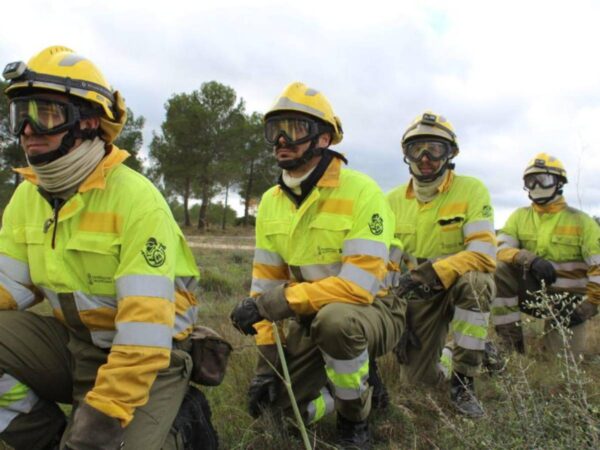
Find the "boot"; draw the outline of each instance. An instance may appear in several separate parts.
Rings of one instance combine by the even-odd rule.
[[[507,360],[494,344],[494,343],[490,341],[486,341],[484,351],[483,359],[482,364],[484,369],[491,375],[502,373],[506,368]]]
[[[451,403],[458,412],[472,418],[478,418],[483,416],[484,412],[482,407],[475,395],[473,377],[469,377],[454,371],[451,381]]]
[[[372,409],[377,410],[381,410],[386,409],[389,405],[389,395],[386,387],[381,379],[375,359],[370,359],[369,364],[369,371],[368,384],[373,387],[371,402]]]
[[[371,445],[368,424],[367,420],[356,422],[351,421],[345,418],[339,413],[337,413],[337,421],[336,426],[338,435],[337,448],[341,450],[371,450]]]

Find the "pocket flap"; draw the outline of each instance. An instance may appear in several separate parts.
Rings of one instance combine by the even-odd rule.
[[[351,229],[353,224],[351,218],[346,217],[339,215],[329,215],[324,213],[320,214],[310,223],[309,228],[321,229],[335,231],[342,231]]]
[[[396,224],[395,231],[396,234],[415,234],[416,232],[416,228],[414,224],[402,223],[398,223],[400,224]]]
[[[90,252],[109,255],[117,254],[119,250],[118,247],[119,242],[117,236],[113,235],[102,236],[100,235],[87,235],[82,232],[80,232],[71,237],[66,246],[66,250],[73,250]]]
[[[289,230],[290,222],[286,221],[276,220],[267,220],[263,222],[264,234],[266,235],[287,234]]]
[[[580,244],[580,238],[577,236],[555,235],[554,234],[551,238],[551,242],[553,243],[565,245],[579,246]]]

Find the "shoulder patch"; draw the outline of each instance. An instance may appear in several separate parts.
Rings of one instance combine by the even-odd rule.
[[[378,213],[372,215],[371,220],[369,224],[369,228],[372,234],[377,236],[382,234],[384,228],[383,219]]]
[[[147,241],[144,248],[141,252],[145,259],[148,265],[152,267],[159,267],[163,265],[166,259],[166,247],[161,243],[157,241],[154,237],[150,237]]]

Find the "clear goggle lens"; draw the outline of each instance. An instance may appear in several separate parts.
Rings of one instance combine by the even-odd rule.
[[[63,131],[71,126],[76,121],[76,114],[72,105],[62,102],[54,100],[31,98],[22,98],[11,99],[9,106],[9,131],[14,135],[21,135],[27,122],[37,134],[51,134]]]
[[[410,161],[417,162],[421,160],[426,154],[430,160],[437,161],[447,157],[449,153],[449,147],[448,143],[440,141],[434,141],[429,140],[425,141],[416,141],[410,142],[404,145],[404,154]]]
[[[557,184],[558,180],[556,175],[547,173],[535,173],[533,174],[529,174],[524,177],[524,181],[525,187],[529,190],[533,189],[538,185],[542,188],[546,189],[554,186]]]
[[[274,117],[266,120],[265,127],[265,138],[267,142],[272,145],[276,145],[279,140],[282,136],[289,145],[299,144],[307,141],[318,135],[318,123],[304,118],[282,117]]]

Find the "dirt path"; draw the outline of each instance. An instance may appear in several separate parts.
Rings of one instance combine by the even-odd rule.
[[[253,251],[255,247],[253,237],[243,236],[186,236],[186,240],[191,248],[200,248],[217,249],[230,250]]]

